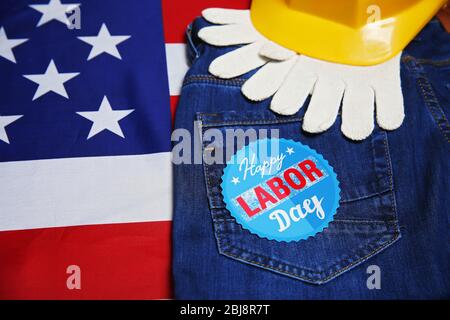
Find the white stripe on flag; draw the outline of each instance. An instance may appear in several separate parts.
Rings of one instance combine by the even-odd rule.
[[[8,162],[0,163],[0,230],[15,230],[39,228],[97,224],[137,222],[172,220],[172,184],[170,152],[142,155],[73,158]]]
[[[183,80],[185,75],[189,68],[188,61],[186,55],[186,45],[182,43],[166,43],[167,71],[168,69],[169,87],[170,95],[175,96],[180,95]]]

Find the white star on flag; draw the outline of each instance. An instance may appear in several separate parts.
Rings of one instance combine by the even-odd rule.
[[[38,74],[22,75],[26,78],[38,84],[39,85],[32,100],[34,100],[47,93],[52,91],[68,99],[68,95],[63,84],[67,81],[75,77],[80,74],[78,72],[72,73],[59,73],[55,64],[53,60],[51,60],[44,74]]]
[[[42,4],[28,5],[32,8],[42,13],[42,15],[37,25],[37,27],[41,26],[53,20],[59,21],[67,25],[70,23],[67,18],[66,13],[71,11],[80,6],[80,3],[62,4],[60,0],[50,0],[49,4]]]
[[[9,144],[10,143],[5,127],[14,122],[23,116],[24,115],[15,115],[13,116],[0,116],[0,140],[4,142]]]
[[[232,179],[232,183],[236,184],[235,185],[239,183],[240,183],[240,181],[238,177],[233,177]]]
[[[16,60],[13,52],[12,49],[17,46],[29,40],[24,38],[20,39],[8,39],[4,27],[0,28],[0,56],[16,64]]]
[[[93,122],[87,140],[104,130],[107,130],[123,138],[125,138],[121,128],[118,122],[127,116],[134,111],[134,109],[120,110],[113,110],[106,96],[104,96],[98,111],[76,112],[81,116]]]
[[[112,36],[109,31],[106,25],[103,23],[101,27],[97,36],[87,36],[77,37],[83,41],[93,46],[87,59],[88,61],[99,55],[103,53],[107,53],[121,60],[121,56],[117,48],[117,44],[118,45],[131,37],[130,35],[122,35]]]

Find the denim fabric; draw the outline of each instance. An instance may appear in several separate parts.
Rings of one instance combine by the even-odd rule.
[[[449,187],[448,174],[450,83],[450,39],[437,20],[432,20],[403,53],[401,71],[406,117],[400,129],[389,133],[377,128],[369,138],[361,142],[349,141],[340,132],[340,116],[332,128],[320,135],[307,134],[300,129],[305,106],[295,116],[279,116],[269,110],[270,99],[257,103],[246,100],[240,92],[240,86],[251,73],[242,78],[223,80],[211,76],[207,70],[211,60],[233,48],[218,48],[204,44],[196,36],[198,30],[208,24],[202,19],[197,19],[188,30],[188,55],[193,64],[185,79],[176,115],[175,128],[183,128],[198,136],[197,130],[203,133],[209,128],[224,132],[229,129],[279,129],[280,137],[302,142],[323,155],[334,169],[340,182],[341,196],[340,206],[332,223],[321,233],[304,241],[285,243],[260,238],[241,227],[225,208],[219,187],[224,164],[174,164],[173,272],[176,298],[187,299],[387,299],[410,298],[450,298],[449,255]],[[368,289],[366,282],[368,277],[367,268],[372,265],[379,266],[381,273],[381,289]],[[202,141],[202,149],[212,141]],[[217,140],[215,147],[222,147]]]

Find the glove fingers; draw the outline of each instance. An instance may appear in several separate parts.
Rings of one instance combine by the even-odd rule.
[[[242,75],[267,63],[267,59],[259,55],[259,51],[262,45],[262,42],[255,42],[225,54],[213,60],[209,67],[209,72],[219,78],[228,79]]]
[[[297,62],[291,70],[282,85],[273,98],[271,102],[271,110],[282,115],[291,115],[297,113],[304,103],[309,95],[317,79],[315,75],[303,69],[301,62],[298,58]]]
[[[374,127],[374,93],[372,88],[365,86],[351,86],[353,87],[346,87],[343,99],[342,114],[342,119],[341,132],[348,138],[354,140],[362,140],[369,136],[372,132]]]
[[[223,8],[209,8],[202,11],[202,16],[209,22],[215,24],[240,24],[244,23],[247,24],[251,24],[250,14],[249,10],[221,9]]]
[[[266,42],[261,49],[260,54],[263,56],[273,60],[282,61],[290,59],[297,55],[294,51],[293,51],[283,47],[271,41]]]
[[[379,83],[375,88],[375,96],[376,106],[377,122],[380,127],[386,130],[394,130],[401,126],[404,118],[404,103],[400,80],[399,76],[397,81],[387,81],[383,83]]]
[[[284,61],[270,61],[254,74],[251,78],[246,81],[242,87],[243,94],[249,99],[255,101],[260,101],[268,98],[275,94],[280,87],[295,62],[294,58]]]
[[[344,90],[344,84],[336,78],[334,81],[319,79],[316,83],[314,88],[312,97],[303,121],[303,129],[308,132],[315,133],[323,132],[332,126],[336,119]]]
[[[209,44],[217,46],[228,46],[233,45],[246,44],[254,42],[261,38],[258,34],[256,30],[250,26],[242,25],[230,24],[232,25],[214,26],[206,27],[200,30],[198,33],[199,38]]]

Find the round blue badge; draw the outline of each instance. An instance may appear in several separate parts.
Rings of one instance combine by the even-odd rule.
[[[226,207],[239,224],[251,232],[267,239],[287,242],[303,240],[320,232],[332,221],[338,207],[340,197],[339,183],[333,169],[323,157],[315,151],[307,146],[295,141],[283,139],[261,139],[251,143],[234,154],[225,167],[221,182],[222,193]]]

